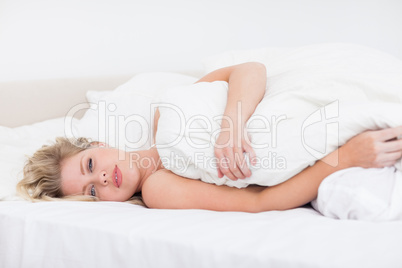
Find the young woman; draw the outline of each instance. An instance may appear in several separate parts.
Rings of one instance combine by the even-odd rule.
[[[164,168],[156,148],[135,153],[135,159],[132,152],[120,152],[101,143],[91,143],[84,139],[74,141],[58,138],[54,145],[41,147],[28,161],[24,169],[24,178],[18,185],[19,192],[30,198],[48,200],[54,198],[62,198],[79,200],[92,199],[108,201],[127,201],[137,193],[141,193],[144,204],[151,208],[195,208],[222,211],[242,211],[253,212],[290,209],[306,204],[316,197],[319,185],[324,178],[339,170],[355,166],[366,167],[381,167],[393,165],[401,156],[402,140],[395,140],[402,132],[402,127],[365,132],[352,138],[344,145],[288,180],[272,187],[265,187],[253,185],[242,189],[205,183],[198,180],[192,180],[181,177]],[[225,81],[229,83],[228,99],[224,113],[230,120],[222,120],[221,128],[225,130],[231,120],[231,132],[222,131],[216,140],[215,153],[219,177],[225,176],[232,180],[241,180],[251,175],[250,168],[244,164],[244,153],[249,153],[252,164],[255,160],[255,153],[245,137],[247,136],[245,125],[264,95],[266,82],[266,71],[264,65],[257,63],[247,63],[217,70],[203,77],[199,82]],[[242,102],[243,109],[238,115],[237,102]],[[159,116],[158,111],[155,116],[155,126],[157,126]],[[335,166],[327,163],[339,162]]]

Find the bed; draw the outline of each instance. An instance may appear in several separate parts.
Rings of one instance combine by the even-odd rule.
[[[109,202],[85,202],[69,201],[32,203],[15,196],[15,185],[21,177],[21,169],[26,155],[32,154],[39,146],[59,136],[82,135],[99,138],[101,128],[88,127],[88,122],[99,119],[88,103],[97,104],[106,99],[113,99],[114,93],[127,90],[145,98],[151,97],[167,86],[193,83],[205,72],[227,65],[252,60],[270,62],[287,52],[283,49],[272,48],[260,50],[228,52],[206,61],[204,72],[191,75],[178,73],[150,72],[127,76],[6,83],[1,84],[1,96],[19,96],[19,101],[8,106],[18,111],[22,107],[34,114],[29,118],[22,118],[23,126],[13,127],[0,126],[0,267],[230,267],[402,267],[402,214],[401,177],[391,179],[378,193],[378,179],[371,184],[374,189],[360,188],[351,193],[356,200],[346,195],[338,197],[336,204],[324,203],[335,199],[316,201],[303,207],[286,211],[275,211],[258,213],[220,212],[201,210],[166,210],[150,209],[125,203]],[[36,104],[27,92],[37,91],[37,96],[50,96],[47,92],[54,92],[54,88],[58,88],[59,101],[52,109],[51,115],[47,106]],[[337,184],[341,176],[326,178],[327,183],[319,190],[329,196],[333,188],[346,187],[349,191],[363,182],[356,179],[354,185]],[[16,122],[10,117],[2,117],[3,125],[10,125]],[[126,132],[135,135],[137,125],[127,127]],[[368,211],[361,212],[362,202],[366,202]],[[107,110],[107,116],[113,115],[113,110]],[[145,143],[144,148],[151,144]]]
[[[197,210],[153,210],[122,203],[105,202],[99,203],[66,202],[58,203],[38,203],[34,204],[18,201],[4,201],[0,203],[1,235],[1,267],[200,267],[400,267],[402,260],[400,252],[402,236],[401,231],[401,222],[368,222],[345,220],[337,220],[325,217],[308,207],[281,212],[277,211],[254,214],[229,212],[217,212]]]

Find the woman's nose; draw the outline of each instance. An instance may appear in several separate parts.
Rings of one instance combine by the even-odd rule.
[[[104,171],[100,172],[100,173],[99,177],[101,185],[107,185],[108,183],[107,176],[105,175],[107,175],[105,171]]]

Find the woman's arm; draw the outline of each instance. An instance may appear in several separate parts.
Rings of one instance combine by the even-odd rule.
[[[263,97],[265,93],[266,83],[266,70],[263,64],[256,62],[249,62],[241,64],[222,68],[209,73],[195,83],[202,82],[225,81],[229,83],[228,98],[224,114],[226,120],[222,120],[221,127],[222,130],[216,142],[215,151],[215,155],[219,161],[218,166],[218,173],[220,178],[224,175],[233,180],[250,176],[251,172],[247,165],[241,165],[245,162],[243,152],[249,153],[251,162],[254,163],[255,159],[255,153],[248,140],[247,133],[245,133],[245,125],[247,121],[253,113],[256,107]],[[157,108],[154,118],[154,138],[157,130],[157,125],[160,114]],[[238,103],[241,103],[241,109],[238,109]]]
[[[215,155],[219,161],[218,168],[219,178],[225,175],[233,180],[240,178],[250,177],[251,173],[247,165],[241,165],[245,163],[243,153],[246,152],[250,154],[250,158],[254,163],[255,153],[248,141],[247,133],[245,131],[245,125],[247,121],[254,112],[256,107],[262,99],[265,93],[266,83],[266,70],[263,64],[254,61],[246,63],[227,67],[214,71],[201,78],[198,82],[226,81],[229,85],[228,97],[223,119],[221,125],[221,133],[216,141],[215,150]]]
[[[315,198],[317,194],[319,185],[325,177],[341,169],[349,167],[348,165],[338,165],[335,168],[323,161],[319,161],[313,166],[307,168],[300,173],[288,180],[278,185],[270,187],[265,187],[253,186],[241,189],[227,186],[219,186],[202,182],[198,180],[186,179],[167,170],[161,170],[149,177],[143,186],[142,190],[142,194],[144,201],[148,207],[152,208],[169,209],[204,209],[218,211],[231,211],[258,212],[274,210],[285,210],[301,206],[309,202]],[[333,157],[335,153],[328,155],[328,158]]]
[[[317,162],[312,166],[307,168],[287,181],[273,187],[267,188],[260,194],[258,203],[263,205],[263,210],[283,210],[298,207],[307,203],[313,200],[317,197],[318,189],[322,181],[328,176],[337,171],[351,167],[376,168],[381,168],[387,166],[392,166],[402,155],[402,139],[396,140],[397,137],[402,134],[402,127],[397,127],[376,131],[370,131],[364,132],[350,139],[346,144]]]
[[[147,206],[151,208],[180,209],[204,209],[220,211],[238,211],[253,212],[290,209],[304,205],[316,198],[319,186],[325,177],[339,170],[354,166],[369,167],[382,167],[394,164],[401,156],[402,140],[391,140],[402,134],[402,127],[375,131],[371,131],[360,134],[350,140],[343,146],[304,170],[287,181],[272,187],[249,187],[241,189],[225,186],[219,186],[181,177],[166,170],[162,170],[155,173],[146,180],[142,189],[143,198]]]

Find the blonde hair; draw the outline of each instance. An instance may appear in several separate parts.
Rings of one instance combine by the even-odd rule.
[[[98,144],[98,142],[92,142],[86,138],[70,139],[62,137],[58,137],[52,145],[45,145],[35,152],[33,156],[29,157],[23,169],[23,178],[17,185],[17,193],[24,198],[33,202],[42,201],[59,201],[63,200],[84,201],[99,201],[99,199],[95,197],[86,195],[76,195],[64,196],[61,187],[61,163],[66,159],[94,146],[94,144]],[[135,195],[126,202],[139,205],[145,206],[140,195]]]

